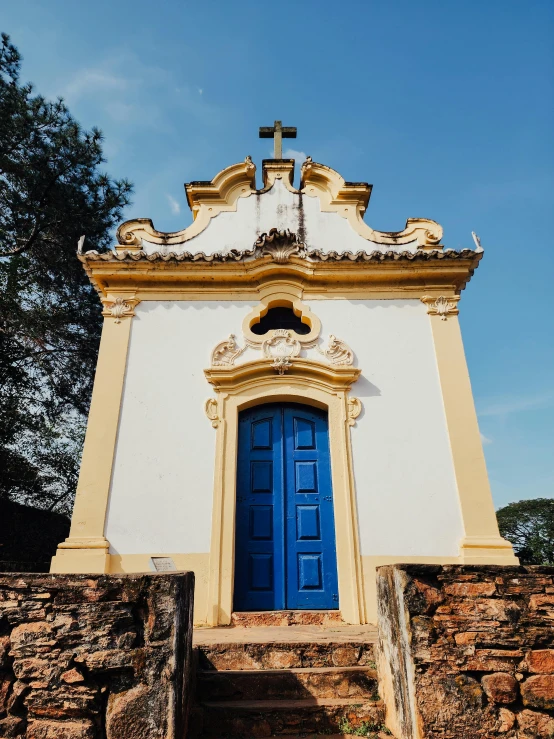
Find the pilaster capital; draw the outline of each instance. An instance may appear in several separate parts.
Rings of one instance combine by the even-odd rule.
[[[446,320],[448,316],[457,315],[459,312],[457,305],[460,299],[460,296],[451,296],[447,297],[443,296],[436,297],[432,296],[424,296],[419,299],[427,306],[427,313],[430,315],[435,315],[440,316],[441,320]]]
[[[102,297],[101,300],[103,307],[102,315],[105,317],[114,318],[116,324],[121,323],[121,318],[132,318],[135,314],[134,310],[141,300],[136,298],[134,293],[130,294],[115,294],[109,293],[107,297]]]

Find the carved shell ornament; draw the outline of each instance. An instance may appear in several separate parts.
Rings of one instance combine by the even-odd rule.
[[[329,342],[327,348],[317,347],[318,351],[333,365],[338,366],[350,366],[353,364],[354,356],[353,352],[346,343],[335,336],[331,334],[329,337]]]
[[[117,297],[113,300],[102,300],[104,308],[103,313],[104,316],[115,318],[115,323],[120,324],[123,317],[130,317],[134,316],[134,308],[138,301],[136,300],[128,300],[121,297]]]
[[[284,374],[292,365],[290,360],[299,356],[301,348],[299,341],[293,337],[292,332],[285,329],[276,329],[271,338],[265,340],[262,344],[262,351],[264,356],[269,359],[273,359],[272,366],[280,375]]]
[[[269,232],[261,234],[256,241],[254,246],[259,255],[270,255],[277,263],[284,263],[293,255],[303,256],[305,253],[305,248],[304,244],[298,242],[297,235],[289,230],[279,230],[273,227]]]
[[[245,351],[246,347],[239,347],[236,341],[235,335],[231,334],[227,340],[221,342],[213,349],[211,362],[212,366],[230,366],[234,364],[236,358],[242,354]]]

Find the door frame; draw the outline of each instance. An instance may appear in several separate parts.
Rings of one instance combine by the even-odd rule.
[[[238,434],[238,417],[241,410],[266,403],[291,402],[320,408],[328,412],[331,471],[334,505],[339,591],[339,606],[343,619],[348,623],[357,624],[366,622],[357,510],[352,461],[350,430],[361,410],[361,401],[348,395],[351,386],[362,372],[359,368],[330,366],[298,357],[286,374],[278,375],[267,360],[258,360],[225,369],[217,367],[204,371],[208,381],[213,385],[217,396],[206,401],[206,412],[216,430],[216,442],[207,613],[207,623],[214,626],[230,624],[233,602]]]

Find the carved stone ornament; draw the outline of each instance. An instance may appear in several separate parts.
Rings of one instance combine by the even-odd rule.
[[[318,346],[317,348],[320,353],[325,356],[332,365],[339,366],[351,366],[353,363],[354,355],[351,349],[344,341],[337,339],[334,335],[330,335],[329,338],[328,348],[322,349]]]
[[[305,248],[304,244],[298,242],[297,235],[289,230],[279,230],[273,227],[269,232],[261,234],[255,243],[255,248],[260,255],[270,255],[275,262],[282,263],[286,262],[293,254],[300,256],[305,255]]]
[[[104,316],[115,318],[115,323],[120,324],[123,317],[131,317],[135,315],[134,310],[135,307],[139,301],[132,299],[117,297],[113,300],[103,300],[104,311],[103,309],[102,314]]]
[[[272,367],[281,375],[285,373],[292,365],[290,360],[299,356],[301,346],[298,340],[293,337],[292,332],[285,329],[276,329],[271,338],[265,340],[262,344],[262,351],[264,356],[269,359],[273,359]]]
[[[212,366],[230,366],[234,364],[236,358],[245,351],[246,347],[240,347],[237,345],[235,335],[231,334],[227,340],[221,342],[213,349],[211,362]]]
[[[421,300],[427,307],[427,313],[431,315],[436,315],[440,316],[441,320],[446,320],[448,315],[457,315],[459,312],[457,304],[460,299],[459,296],[446,297],[442,296],[435,298],[431,296],[423,296]]]
[[[206,400],[204,408],[206,416],[210,419],[213,428],[217,428],[221,420],[219,415],[219,411],[218,400],[214,398],[210,398]]]
[[[354,397],[349,397],[347,400],[347,409],[348,423],[350,426],[354,426],[356,420],[360,414],[362,410],[362,403],[358,398]]]

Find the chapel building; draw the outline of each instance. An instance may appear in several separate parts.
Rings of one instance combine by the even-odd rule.
[[[177,569],[196,572],[195,623],[213,625],[230,623],[232,611],[337,610],[348,624],[376,621],[375,567],[393,563],[516,564],[511,545],[498,532],[458,320],[459,297],[483,256],[482,248],[454,251],[441,245],[442,228],[431,219],[409,218],[402,232],[376,232],[364,220],[372,185],[347,182],[337,172],[308,158],[301,166],[299,189],[293,187],[294,160],[284,159],[263,160],[260,187],[250,157],[219,172],[212,180],[187,183],[186,196],[194,217],[193,224],[179,232],[161,233],[145,218],[123,223],[113,252],[80,251],[78,255],[103,304],[104,323],[70,535],[52,560],[52,572],[113,573],[150,571],[154,557],[169,557]]]

